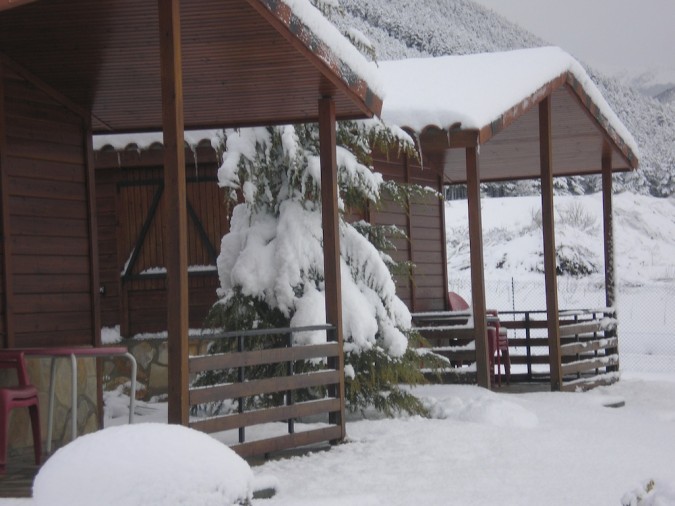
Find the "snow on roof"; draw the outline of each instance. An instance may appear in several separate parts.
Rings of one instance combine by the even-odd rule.
[[[616,115],[579,62],[559,47],[542,47],[502,52],[428,58],[420,58],[380,62],[380,70],[385,83],[385,96],[381,117],[385,122],[403,127],[408,127],[418,132],[431,125],[445,129],[460,122],[462,129],[479,129],[490,124],[511,108],[525,100],[548,83],[569,72],[574,76],[617,133],[635,154],[639,151],[633,137]]]
[[[320,40],[328,47],[333,55],[328,55],[320,51],[314,51],[318,56],[326,61],[331,68],[345,72],[345,65],[367,84],[372,91],[382,99],[384,98],[384,85],[375,63],[368,61],[350,41],[315,7],[307,0],[282,0],[290,9],[295,16]],[[270,4],[272,0],[263,0],[263,4]],[[338,59],[332,62],[332,57]]]
[[[99,150],[106,146],[110,146],[119,151],[123,150],[132,145],[141,150],[149,148],[152,144],[163,144],[163,136],[162,132],[148,132],[144,133],[115,134],[93,135],[93,146],[95,150]],[[215,149],[219,146],[218,136],[221,130],[186,130],[184,133],[184,139],[186,144],[192,147],[196,146],[205,140],[209,140]]]

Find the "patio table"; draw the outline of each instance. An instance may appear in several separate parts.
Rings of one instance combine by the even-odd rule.
[[[71,347],[58,347],[24,348],[20,350],[27,356],[51,358],[50,371],[49,396],[46,450],[49,454],[51,450],[53,427],[53,418],[55,389],[56,359],[61,358],[70,358],[71,370],[71,402],[72,406],[71,427],[72,441],[77,437],[77,357],[89,357],[98,358],[118,356],[125,356],[131,362],[131,389],[129,407],[129,423],[133,423],[135,394],[136,388],[137,364],[134,356],[123,346],[105,346],[93,347],[73,346]]]

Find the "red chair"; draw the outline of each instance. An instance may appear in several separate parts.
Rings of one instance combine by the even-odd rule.
[[[18,380],[18,386],[0,387],[0,473],[4,473],[6,469],[10,410],[19,407],[28,407],[32,425],[34,450],[36,466],[40,464],[42,452],[39,413],[38,391],[34,385],[30,384],[24,359],[24,352],[8,350],[0,350],[0,369],[16,369]]]
[[[510,360],[507,331],[500,326],[497,310],[487,310],[487,315],[491,316],[488,321],[488,348],[490,364],[489,365],[493,375],[494,374],[495,360],[496,355],[496,360],[497,371],[493,381],[496,381],[501,387],[501,366],[503,362],[507,385],[510,381]],[[448,302],[450,311],[461,311],[469,309],[469,304],[458,294],[454,292],[448,292]]]

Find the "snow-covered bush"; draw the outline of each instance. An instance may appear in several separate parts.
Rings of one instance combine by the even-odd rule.
[[[321,187],[318,128],[315,124],[225,131],[223,135],[224,155],[218,182],[226,190],[230,199],[241,201],[233,210],[230,232],[223,237],[218,264],[220,279],[219,301],[210,312],[210,323],[228,329],[295,327],[325,324],[323,249],[320,192]],[[379,120],[364,122],[341,122],[337,131],[337,149],[339,196],[344,348],[347,366],[356,373],[347,379],[347,396],[352,410],[371,404],[385,412],[400,409],[423,413],[423,408],[416,399],[396,386],[400,383],[419,383],[423,378],[418,368],[419,359],[410,347],[411,317],[407,308],[397,296],[390,269],[394,267],[393,260],[374,245],[382,239],[381,231],[362,222],[351,223],[344,216],[361,214],[366,207],[376,205],[383,190],[404,201],[406,193],[400,186],[387,182],[370,167],[372,149],[414,149],[406,134],[388,129]],[[325,331],[294,333],[295,346],[326,341]],[[272,337],[253,346],[266,346],[283,337]],[[265,370],[259,373],[267,375],[275,371]],[[317,364],[307,363],[309,369]]]
[[[250,504],[253,493],[253,474],[248,464],[226,445],[201,432],[181,426],[156,423],[148,423],[113,427],[80,437],[57,451],[42,467],[35,479],[33,490],[34,503],[38,506],[173,506],[183,505],[204,506],[229,506]]]

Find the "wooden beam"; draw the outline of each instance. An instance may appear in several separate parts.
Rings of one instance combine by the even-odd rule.
[[[340,439],[346,438],[345,413],[344,347],[343,340],[342,309],[339,229],[337,168],[336,153],[336,127],[335,104],[331,96],[319,99],[319,123],[321,179],[322,216],[324,259],[325,305],[327,322],[335,327],[334,340],[338,342],[339,356],[328,360],[329,367],[336,369],[339,374],[339,381],[335,394],[340,400],[340,412],[332,414],[331,421],[340,427]]]
[[[447,248],[446,227],[445,204],[444,181],[444,177],[441,170],[441,172],[438,176],[438,180],[439,190],[443,196],[439,201],[439,206],[441,229],[441,243],[442,259],[446,260],[442,262],[443,278],[443,286],[445,291],[447,292],[449,284],[449,275],[447,257],[448,259]],[[445,309],[450,310],[448,297],[445,297]]]
[[[95,197],[96,192],[95,173],[95,165],[92,130],[90,121],[85,121],[83,128],[85,139],[85,161],[86,165],[85,169],[87,189],[87,199],[89,242],[89,254],[91,292],[91,304],[93,328],[92,331],[92,345],[97,346],[101,345],[100,277],[98,239],[98,230],[97,209]]]
[[[605,280],[606,302],[607,307],[613,307],[615,303],[614,248],[613,219],[612,176],[612,153],[609,145],[605,144],[601,163],[602,167],[603,216],[603,222],[605,273]]]
[[[612,150],[610,144],[605,142],[601,161],[602,167],[603,216],[603,221],[605,280],[606,307],[615,307],[616,301],[615,263],[614,248],[613,205],[612,182]],[[615,327],[614,329],[605,333],[606,337],[617,337],[617,332]],[[617,363],[612,365],[607,368],[608,371],[619,371],[619,363],[617,359]],[[616,345],[607,352],[619,355],[618,340]]]
[[[185,168],[181,43],[180,22],[180,0],[158,0],[159,14],[161,77],[162,93],[162,118],[163,128],[165,197],[164,201],[165,221],[165,259],[167,271],[168,331],[169,376],[168,395],[168,423],[188,425],[189,406],[188,383],[188,283],[186,187]]]
[[[407,242],[407,260],[412,263],[414,251],[414,245],[411,239],[412,233],[411,207],[412,203],[409,197],[406,197],[407,201],[406,220],[406,235],[408,239]],[[408,281],[410,285],[410,299],[411,309],[414,313],[417,309],[417,294],[415,278],[415,271],[413,270],[410,274]],[[410,184],[411,180],[409,155],[405,152],[403,155],[404,167],[404,180],[406,184]]]
[[[15,347],[15,338],[13,320],[13,263],[11,233],[11,225],[9,201],[9,178],[7,172],[7,138],[6,131],[5,102],[4,71],[2,61],[0,61],[0,209],[2,224],[3,276],[2,281],[3,285],[4,297],[0,300],[0,304],[4,304],[4,330],[5,338],[4,343],[0,343],[5,347]]]
[[[490,378],[492,373],[489,369],[489,352],[487,340],[487,325],[485,293],[483,248],[480,185],[479,158],[477,147],[466,148],[466,164],[470,253],[472,300],[475,334],[475,345],[477,369],[477,382],[479,386],[490,388]]]
[[[542,217],[546,298],[551,387],[552,391],[559,391],[562,386],[559,315],[558,306],[556,260],[553,190],[552,144],[551,125],[551,100],[550,96],[539,103],[539,120],[540,154],[542,201]]]

